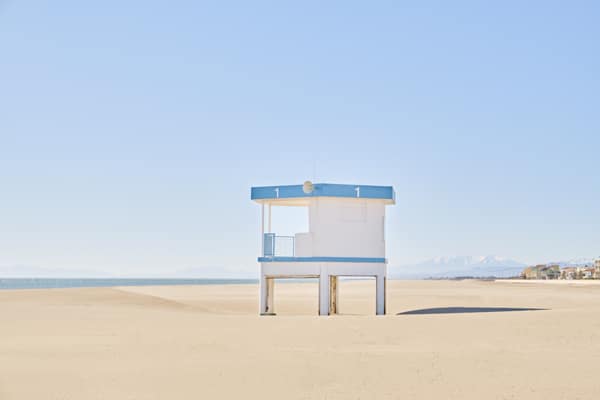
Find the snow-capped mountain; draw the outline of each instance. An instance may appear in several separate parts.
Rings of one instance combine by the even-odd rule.
[[[431,277],[449,277],[466,276],[487,277],[491,276],[502,277],[518,276],[526,264],[521,262],[502,257],[490,255],[491,256],[465,256],[439,257],[416,264],[400,266],[401,267],[390,267],[390,276],[393,278],[410,278],[415,279]]]
[[[594,264],[594,259],[592,258],[575,258],[570,260],[564,261],[551,261],[546,264],[551,264],[560,265],[561,267],[572,266],[586,266],[586,265],[590,266]]]

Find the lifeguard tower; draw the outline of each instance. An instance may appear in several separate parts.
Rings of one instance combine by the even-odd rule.
[[[382,186],[312,183],[308,181],[301,185],[251,187],[251,199],[261,204],[261,233],[262,251],[258,260],[261,266],[260,293],[260,314],[274,314],[274,280],[280,278],[319,278],[319,315],[328,315],[338,313],[338,277],[376,277],[376,315],[385,315],[386,264],[385,251],[385,206],[395,204],[395,194],[392,186]],[[307,207],[309,231],[282,237],[271,231],[271,211],[273,206]],[[265,215],[268,219],[265,232]]]

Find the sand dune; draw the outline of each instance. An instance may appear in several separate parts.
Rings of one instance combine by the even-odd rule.
[[[253,285],[20,290],[0,292],[0,399],[218,399],[223,398],[302,399],[600,399],[600,382],[597,371],[600,354],[600,285],[544,285],[529,283],[462,281],[388,281],[388,316],[374,317],[374,282],[342,282],[340,301],[342,316],[317,317],[317,285],[312,283],[283,283],[276,286],[277,317],[257,317],[257,287]]]

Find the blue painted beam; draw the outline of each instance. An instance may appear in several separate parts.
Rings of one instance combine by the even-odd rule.
[[[384,258],[364,257],[327,257],[323,256],[319,257],[292,257],[276,256],[274,257],[258,257],[258,262],[334,262],[357,263],[385,263],[388,261]]]
[[[314,191],[306,194],[303,190],[303,185],[289,185],[273,186],[251,187],[251,200],[276,199],[307,198],[314,197],[329,197],[352,198],[395,200],[395,194],[392,186],[387,186],[359,185],[318,183],[314,185]]]

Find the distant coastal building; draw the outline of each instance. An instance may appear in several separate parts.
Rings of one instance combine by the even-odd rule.
[[[567,267],[562,269],[560,275],[560,279],[564,279],[569,280],[577,279],[577,267]]]
[[[578,275],[579,275],[579,279],[593,279],[595,276],[595,268],[586,266],[584,267],[579,268]]]
[[[575,266],[567,266],[561,269],[560,265],[545,265],[545,264],[533,266],[525,268],[521,274],[521,279],[560,279],[567,280],[590,279],[600,279],[600,259],[593,261],[593,265],[588,264]]]
[[[560,276],[560,266],[555,264],[553,265],[548,265],[543,271],[543,278],[541,279],[558,279]]]
[[[528,267],[522,272],[521,277],[524,279],[557,279],[561,276],[560,265],[537,265],[535,266]]]
[[[521,274],[521,278],[526,279],[538,279],[538,273],[537,266],[532,266],[525,268]]]
[[[314,184],[308,181],[301,185],[251,187],[251,199],[261,205],[261,256],[257,259],[261,266],[260,277],[260,314],[274,314],[274,279],[287,278],[319,278],[319,315],[334,314],[338,312],[338,280],[339,276],[360,277],[374,277],[376,282],[376,315],[385,314],[385,286],[386,276],[385,239],[385,222],[386,206],[395,204],[395,194],[392,186],[349,185],[343,184]],[[292,236],[281,236],[271,230],[271,210],[274,206],[307,208],[308,232],[296,233]],[[268,214],[265,222],[265,210]]]

